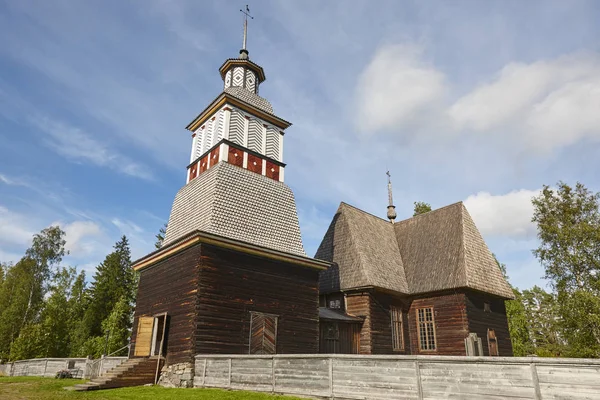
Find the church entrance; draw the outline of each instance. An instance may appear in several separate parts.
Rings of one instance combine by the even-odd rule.
[[[165,356],[166,354],[168,330],[168,323],[169,319],[167,313],[163,313],[152,316],[147,316],[139,317],[134,356],[142,357],[155,356]]]
[[[166,338],[168,321],[168,317],[167,313],[163,313],[158,315],[154,316],[154,326],[152,338],[152,345],[150,355],[153,356],[166,356]]]

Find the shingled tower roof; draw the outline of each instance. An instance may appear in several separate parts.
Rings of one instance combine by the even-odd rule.
[[[392,224],[345,203],[341,203],[314,258],[336,263],[333,267],[321,274],[320,288],[323,293],[365,287],[376,287],[408,295],[452,289],[468,288],[507,298],[513,298],[512,290],[504,278],[494,258],[462,202],[454,204]]]

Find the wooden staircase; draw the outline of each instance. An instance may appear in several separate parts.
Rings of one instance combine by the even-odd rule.
[[[157,365],[157,356],[147,358],[137,358],[129,359],[118,366],[108,371],[102,376],[93,379],[86,383],[75,385],[72,390],[80,391],[84,391],[145,385],[154,383]],[[160,367],[161,369],[165,359],[160,359]]]

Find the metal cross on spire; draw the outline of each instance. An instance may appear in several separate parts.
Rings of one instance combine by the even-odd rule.
[[[389,202],[388,207],[387,216],[390,221],[390,222],[394,223],[394,221],[397,216],[396,212],[395,211],[395,207],[393,204],[391,177],[389,170],[386,173],[386,174],[388,178],[388,198]]]
[[[247,4],[245,10],[241,9],[240,10],[244,15],[244,26],[243,41],[243,45],[242,50],[248,50],[246,49],[247,39],[247,25],[248,17],[250,17],[250,19],[254,19],[253,18],[250,14],[249,6]]]

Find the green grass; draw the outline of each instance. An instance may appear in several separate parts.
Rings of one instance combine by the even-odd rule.
[[[150,386],[114,389],[85,392],[66,391],[62,388],[85,382],[77,379],[60,379],[33,377],[0,377],[0,399],[5,400],[64,400],[77,399],[112,400],[116,399],[131,400],[161,400],[165,399],[186,400],[272,400],[276,399],[287,400],[301,400],[295,397],[281,396],[241,391],[228,391],[216,389],[169,389],[158,386]]]

